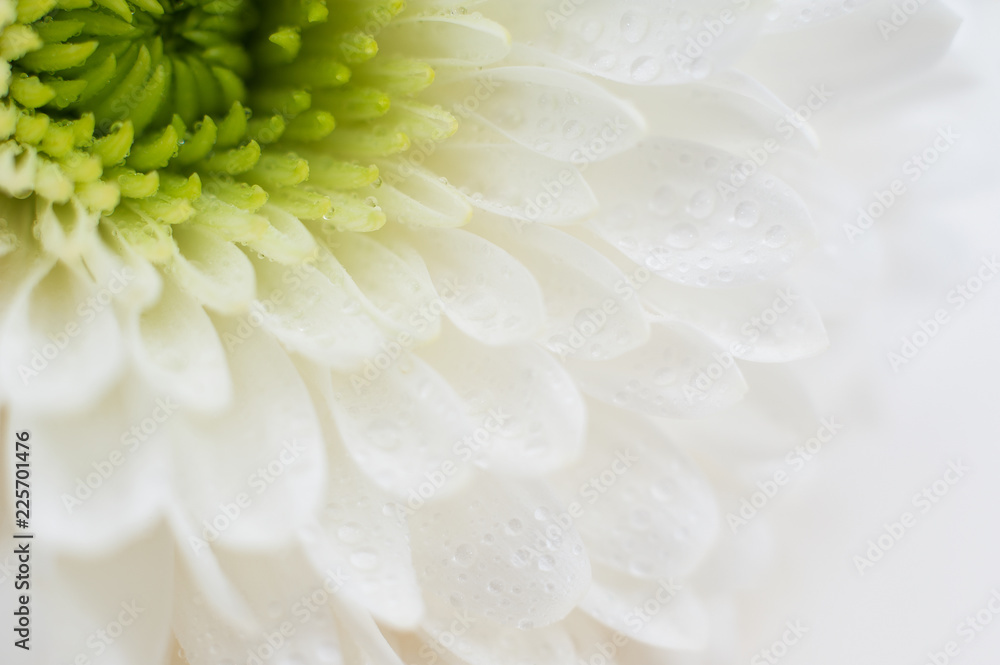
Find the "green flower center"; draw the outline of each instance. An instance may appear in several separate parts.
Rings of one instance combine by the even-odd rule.
[[[303,220],[323,220],[337,230],[371,231],[386,222],[377,200],[378,170],[371,161],[407,150],[413,140],[442,140],[457,127],[451,114],[411,99],[434,81],[434,72],[425,62],[378,55],[377,34],[404,9],[404,0],[338,0],[333,10],[322,0],[19,0],[16,18],[0,32],[0,56],[10,67],[9,77],[0,69],[0,154],[13,153],[20,168],[35,168],[29,187],[15,195],[38,196],[56,206],[79,206],[108,220],[116,234],[151,260],[162,263],[178,251],[171,232],[179,224],[202,224],[231,241],[254,244],[267,236],[271,228],[263,207],[269,204]]]

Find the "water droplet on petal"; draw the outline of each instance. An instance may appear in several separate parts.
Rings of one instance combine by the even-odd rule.
[[[455,563],[465,566],[470,566],[474,561],[476,557],[476,553],[475,549],[471,544],[463,543],[456,548],[454,556]]]
[[[759,221],[759,205],[754,201],[743,201],[736,206],[734,217],[735,222],[740,226],[744,228],[751,228]]]
[[[622,35],[626,41],[634,44],[639,42],[646,36],[648,28],[648,19],[640,14],[631,11],[625,13],[621,20],[620,26]]]
[[[769,247],[777,249],[787,244],[789,240],[789,236],[787,231],[782,225],[776,225],[769,228],[765,234],[764,243]]]
[[[660,72],[661,67],[659,62],[653,58],[648,56],[640,56],[631,64],[630,72],[632,79],[637,82],[643,83],[651,81],[657,77]]]
[[[711,215],[715,207],[715,196],[713,192],[707,189],[703,189],[696,192],[692,197],[687,207],[687,212],[696,219],[704,219]]]
[[[697,228],[690,224],[677,224],[670,229],[667,238],[667,243],[672,247],[678,249],[689,249],[693,247],[697,244],[699,234]]]

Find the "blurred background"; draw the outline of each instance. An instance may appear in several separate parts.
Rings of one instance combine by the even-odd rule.
[[[1000,277],[991,266],[1000,253],[1000,2],[965,0],[946,3],[963,19],[950,52],[934,66],[891,88],[877,85],[847,93],[812,120],[826,158],[835,165],[846,197],[842,220],[819,220],[824,238],[822,267],[800,272],[803,288],[827,314],[830,351],[793,367],[817,416],[834,416],[844,427],[743,530],[723,529],[727,552],[755,572],[741,577],[739,663],[868,664],[992,665],[1000,661],[1000,339]],[[849,240],[842,224],[856,222],[858,206],[868,206],[896,177],[906,181],[906,192],[862,235]],[[761,653],[796,619],[809,630],[779,658]],[[954,140],[933,165],[913,163],[949,126]],[[751,472],[761,481],[788,464],[772,462]],[[722,500],[723,512],[738,510],[740,494]]]

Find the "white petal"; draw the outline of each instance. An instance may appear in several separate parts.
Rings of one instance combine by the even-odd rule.
[[[726,411],[711,418],[696,420],[677,420],[661,424],[664,431],[679,441],[698,441],[697,454],[717,456],[726,460],[726,466],[747,462],[759,462],[773,472],[774,461],[815,435],[820,425],[820,415],[800,383],[788,369],[781,365],[758,365],[750,363],[745,365],[743,369],[750,387],[746,398]]]
[[[941,58],[947,50],[960,24],[960,18],[940,0],[929,0],[900,27],[891,21],[897,0],[877,0],[868,3],[841,19],[799,30],[769,36],[759,40],[740,62],[740,68],[755,76],[784,99],[797,102],[806,99],[817,89],[845,96],[851,90],[871,89],[894,84],[904,77],[926,69]],[[789,61],[789,53],[795,53],[795,63]]]
[[[650,580],[683,576],[691,572],[710,550],[718,531],[718,509],[709,483],[695,464],[673,446],[665,435],[645,419],[601,405],[594,405],[590,413],[591,418],[585,454],[578,462],[550,480],[551,485],[569,511],[593,562],[629,575]]]
[[[438,92],[456,114],[463,116],[472,115],[508,138],[527,148],[553,159],[577,164],[610,156],[631,147],[641,138],[645,128],[645,120],[632,106],[611,94],[607,90],[580,76],[559,70],[525,66],[495,68],[473,75],[466,75],[454,81],[441,81]]]
[[[635,150],[593,165],[587,176],[595,185],[603,209],[592,225],[610,243],[639,264],[672,281],[695,286],[730,286],[767,279],[786,270],[792,261],[814,243],[812,220],[804,204],[790,187],[773,176],[764,173],[750,160],[754,174],[744,180],[739,169],[745,160],[701,144],[651,139]]]
[[[478,15],[443,14],[396,19],[382,29],[379,35],[380,53],[402,55],[423,61],[434,66],[483,66],[502,59],[508,53],[510,46],[510,35],[502,25]]]
[[[396,346],[396,355],[390,355],[391,347],[374,358],[364,370],[351,375],[332,374],[333,392],[329,404],[345,445],[353,460],[380,488],[399,498],[421,499],[417,492],[434,478],[442,479],[430,489],[433,494],[447,480],[448,490],[462,482],[468,471],[467,467],[454,464],[452,446],[460,442],[472,429],[466,418],[461,401],[444,379],[424,362],[399,349],[400,345],[393,342]]]
[[[456,9],[469,8],[481,4],[488,0],[411,0],[406,6],[418,11],[439,11]]]
[[[224,340],[230,350],[240,345],[250,336],[260,334],[255,329],[261,325],[288,348],[327,366],[347,371],[359,368],[365,360],[375,354],[384,338],[381,327],[372,318],[379,315],[326,247],[318,247],[315,260],[295,265],[282,265],[273,261],[252,259],[257,279],[258,295],[251,308],[251,313],[241,319],[233,334]]]
[[[593,361],[572,358],[567,361],[567,368],[585,393],[605,402],[652,416],[696,418],[712,414],[734,404],[745,395],[747,387],[732,355],[710,344],[700,335],[683,325],[671,324],[653,325],[650,341],[641,347],[611,360]]]
[[[125,361],[120,328],[113,309],[115,284],[97,284],[80,265],[73,268],[59,262],[30,289],[25,284],[9,309],[2,334],[4,345],[0,370],[5,385],[18,387],[11,394],[12,401],[31,409],[69,411],[86,408],[98,401],[120,376]]]
[[[510,28],[516,40],[553,53],[573,66],[591,74],[627,83],[646,85],[663,85],[703,78],[713,71],[723,70],[751,43],[763,19],[759,3],[753,5],[724,0],[680,0],[670,3],[652,3],[641,0],[589,0],[585,2],[564,2],[560,0],[520,0],[511,2],[492,3],[486,10]]]
[[[596,208],[596,199],[577,167],[545,157],[514,143],[485,142],[465,135],[474,133],[474,121],[466,121],[454,138],[436,150],[427,160],[430,168],[445,177],[478,208],[501,215],[556,225],[573,223],[590,215]]]
[[[698,650],[704,648],[709,636],[709,625],[706,611],[697,597],[675,580],[642,581],[595,568],[595,580],[580,606],[583,611],[601,623],[629,638],[656,647],[683,650]],[[658,610],[652,613],[647,609],[655,606]]]
[[[47,253],[55,255],[64,260],[70,261],[81,254],[87,246],[93,242],[93,233],[99,222],[99,215],[90,212],[75,198],[67,202],[57,204],[50,201],[43,201],[36,197],[36,212],[33,232],[37,234],[40,244]]]
[[[321,524],[322,536],[308,544],[310,557],[318,569],[328,562],[334,562],[345,571],[347,581],[342,593],[364,607],[382,622],[400,629],[413,629],[424,614],[424,606],[409,552],[409,534],[389,495],[364,480],[363,474],[345,457],[345,467],[353,476],[348,479],[345,473],[341,479],[334,479],[336,493],[330,495]]]
[[[412,156],[403,156],[400,160],[380,161],[378,166],[382,183],[376,191],[379,204],[389,220],[408,226],[438,228],[451,228],[465,225],[471,219],[472,207],[461,193],[451,185],[442,181],[439,175],[414,163]]]
[[[130,665],[137,662],[165,663],[170,642],[170,619],[173,603],[173,552],[169,531],[161,526],[142,535],[119,550],[96,559],[54,556],[35,549],[32,559],[33,572],[30,593],[32,615],[31,656],[22,661],[28,663],[73,663],[84,659],[103,665]],[[15,656],[9,662],[18,662],[19,658]]]
[[[19,141],[6,141],[0,144],[0,190],[11,197],[17,199],[22,199],[30,195],[34,187],[38,162],[37,150],[23,147]]]
[[[328,452],[326,501],[315,530],[307,527],[304,537],[307,555],[318,572],[342,570],[345,581],[340,593],[374,614],[380,620],[398,629],[413,629],[425,612],[410,553],[408,528],[403,514],[393,496],[371,483],[347,455],[329,410],[320,409],[320,416]],[[316,401],[331,400],[332,385],[328,374],[314,367],[303,372]]]
[[[550,495],[481,475],[464,491],[434,505],[433,509],[418,510],[411,518],[414,563],[424,589],[477,617],[484,617],[505,626],[525,629],[544,626],[559,620],[572,610],[590,583],[590,565],[575,529],[561,527],[552,519],[557,505]]]
[[[157,387],[161,395],[169,397],[186,407],[208,411],[222,409],[231,402],[233,390],[224,350],[211,320],[200,305],[178,288],[169,279],[164,281],[162,294],[158,302],[139,316],[132,331],[135,362],[149,383]]]
[[[110,222],[102,222],[98,234],[94,235],[83,253],[83,258],[89,272],[100,283],[114,285],[121,290],[116,295],[116,308],[124,321],[130,316],[136,316],[141,309],[148,308],[156,303],[161,293],[163,280],[160,271],[123,241]]]
[[[433,595],[428,599],[429,612],[422,626],[421,635],[427,645],[423,652],[428,654],[428,649],[441,652],[450,652],[469,665],[520,665],[524,663],[543,662],[547,665],[573,665],[576,661],[572,642],[563,627],[559,624],[537,629],[525,630],[502,625],[484,618],[478,618],[458,635],[450,628],[456,616],[462,616],[462,608],[453,606],[448,602]]]
[[[214,665],[228,661],[234,663],[255,662],[254,657],[266,663],[268,654],[279,653],[295,662],[312,663],[338,661],[340,654],[339,626],[329,600],[343,586],[343,577],[337,570],[321,575],[314,572],[298,546],[261,552],[219,552],[219,559],[226,576],[244,599],[258,621],[258,628],[249,634],[243,633],[201,599],[205,592],[186,580],[178,587],[178,607],[174,614],[175,631],[189,665]]]
[[[205,534],[195,530],[200,528],[190,523],[179,501],[170,505],[168,519],[174,535],[176,544],[176,555],[173,629],[179,634],[185,622],[190,622],[201,629],[212,626],[216,620],[233,630],[245,634],[259,629],[260,623],[244,597],[227,578],[213,549],[202,539]],[[211,615],[216,615],[210,622],[204,618]]]
[[[309,395],[290,360],[276,342],[266,335],[254,335],[228,354],[235,393],[232,406],[223,413],[206,416],[188,413],[175,418],[174,448],[178,498],[202,540],[209,544],[218,541],[232,546],[259,547],[283,542],[293,535],[300,525],[311,520],[321,504],[324,477],[325,455],[322,435]],[[230,319],[215,321],[223,337],[233,333],[236,323]]]
[[[269,203],[256,213],[270,222],[263,237],[248,242],[247,246],[276,261],[284,263],[294,263],[308,259],[314,255],[317,249],[316,243],[311,234],[299,219],[279,207]]]
[[[470,336],[487,345],[504,345],[533,339],[544,324],[545,312],[542,294],[533,275],[507,252],[477,235],[459,230],[422,231],[405,235],[406,240],[419,251],[425,262],[445,313],[456,326]]]
[[[166,269],[182,288],[204,305],[223,314],[233,314],[245,310],[254,296],[255,278],[253,269],[247,257],[232,243],[224,240],[213,231],[194,225],[178,225],[172,229],[173,237],[180,249]]]
[[[150,392],[136,377],[127,376],[91,410],[82,414],[42,415],[13,407],[12,421],[28,429],[39,445],[33,446],[34,482],[33,504],[34,524],[39,536],[56,548],[80,553],[105,554],[152,528],[161,518],[163,509],[171,500],[169,483],[171,467],[169,421],[176,415],[176,406]]]
[[[0,273],[3,277],[0,281],[0,324],[2,324],[11,306],[51,270],[55,260],[41,252],[31,234],[34,216],[34,207],[27,202],[14,199],[0,198],[0,231],[3,235],[4,250],[0,255]]]
[[[472,462],[502,473],[521,476],[535,476],[558,470],[577,457],[582,448],[586,417],[583,401],[570,376],[551,355],[534,345],[487,349],[455,332],[451,332],[436,343],[422,350],[421,354],[449,383],[463,399],[471,422],[481,425],[479,432],[461,447],[462,464]]]
[[[369,234],[330,232],[325,239],[327,245],[369,301],[392,327],[397,335],[404,334],[419,342],[431,339],[439,332],[440,310],[431,306],[438,298],[426,268],[418,255],[401,256]]]
[[[772,32],[781,32],[803,28],[832,19],[838,18],[855,10],[870,0],[778,0],[775,7],[768,11],[765,29]]]
[[[613,91],[628,98],[648,120],[650,135],[677,140],[702,143],[742,156],[746,159],[771,160],[777,150],[813,153],[819,146],[819,139],[811,126],[795,115],[795,111],[757,81],[737,71],[726,71],[702,82],[671,86],[640,87],[615,85]]]
[[[738,358],[756,362],[786,362],[811,356],[825,349],[830,344],[819,312],[811,302],[784,282],[771,282],[726,289],[698,289],[674,284],[651,274],[649,282],[639,287],[640,295],[650,311],[655,311],[662,320],[686,323],[703,333],[715,343]]]
[[[587,244],[562,232],[540,225],[485,217],[469,229],[507,250],[534,275],[542,289],[547,313],[547,324],[539,339],[553,352],[565,356],[596,359],[613,358],[641,346],[649,338],[649,326],[641,307],[636,299],[621,299],[622,290],[628,283],[627,277],[608,260]]]
[[[386,665],[403,665],[403,661],[388,642],[382,629],[369,614],[348,599],[338,596],[336,603],[339,618],[345,629],[342,639],[345,663],[382,663]]]

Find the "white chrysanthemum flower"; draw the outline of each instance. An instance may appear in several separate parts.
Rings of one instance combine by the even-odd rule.
[[[827,345],[819,314],[785,277],[794,261],[812,249],[828,196],[807,120],[850,83],[848,57],[881,74],[912,67],[941,52],[955,26],[936,7],[884,28],[886,4],[839,1],[410,0],[0,0],[0,400],[4,433],[30,431],[32,476],[30,527],[34,550],[32,662],[239,664],[637,662],[706,647],[711,623],[703,598],[727,585],[723,578],[696,575],[716,539],[721,519],[711,481],[672,441],[690,438],[717,483],[734,481],[727,463],[770,454],[788,441],[774,426],[777,399],[799,420],[795,390],[756,365],[802,359]],[[747,67],[797,96],[783,101],[733,65],[742,56]],[[745,402],[746,375],[764,391]],[[782,72],[807,70],[803,89]],[[686,423],[731,407],[725,419]]]

